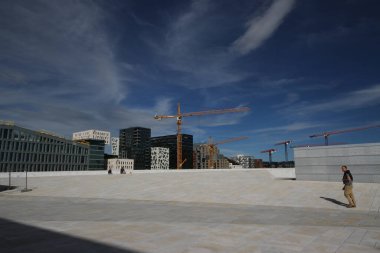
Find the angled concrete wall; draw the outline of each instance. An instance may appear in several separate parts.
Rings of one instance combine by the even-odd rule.
[[[342,174],[340,170],[340,165],[347,165],[354,177],[354,181],[359,182],[376,183],[380,183],[380,143],[367,143],[365,144],[342,145],[326,146],[310,147],[294,148],[295,170],[297,180],[330,181],[341,181]]]

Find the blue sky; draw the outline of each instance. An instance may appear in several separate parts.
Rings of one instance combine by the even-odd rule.
[[[175,120],[154,121],[154,114],[174,114],[177,102],[181,103],[184,112],[247,106],[251,108],[250,112],[184,119],[184,133],[193,134],[195,142],[204,142],[211,135],[215,141],[240,136],[249,136],[247,140],[219,146],[225,155],[247,154],[267,159],[267,155],[260,154],[261,150],[272,148],[276,142],[291,139],[296,144],[323,143],[323,139],[309,139],[309,135],[325,131],[380,124],[380,14],[380,2],[376,0],[339,0],[335,1],[265,0],[218,1],[214,0],[174,1],[88,1],[39,1],[2,0],[0,4],[0,119],[13,120],[19,125],[35,129],[46,129],[68,137],[75,131],[90,129],[109,130],[116,137],[120,128],[135,126],[151,127],[153,136],[176,133]],[[364,131],[331,136],[330,142],[362,143],[380,141],[380,127]],[[282,147],[277,147],[280,151],[274,154],[274,160],[283,160]]]

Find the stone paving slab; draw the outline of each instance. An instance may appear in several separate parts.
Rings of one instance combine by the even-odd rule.
[[[360,205],[355,209],[347,209],[344,205],[345,200],[339,183],[319,182],[279,181],[264,172],[247,172],[241,171],[232,173],[174,173],[119,175],[106,176],[34,178],[30,180],[33,191],[25,193],[13,191],[0,194],[0,243],[1,252],[49,252],[53,249],[58,252],[197,252],[363,252],[379,252],[380,242],[380,214],[374,207],[379,188],[378,184],[355,184],[354,189]]]

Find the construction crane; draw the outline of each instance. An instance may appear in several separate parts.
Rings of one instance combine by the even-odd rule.
[[[315,147],[326,146],[322,144],[303,144],[299,145],[293,145],[289,147],[293,149],[294,148],[310,147]],[[342,142],[337,142],[335,143],[329,143],[329,146],[336,145],[344,145],[348,143]]]
[[[329,145],[328,141],[328,137],[331,135],[340,134],[350,132],[366,130],[371,128],[375,128],[380,127],[380,125],[372,125],[374,126],[369,126],[356,128],[341,130],[332,131],[328,132],[324,132],[319,134],[316,134],[309,136],[310,138],[321,137],[323,136],[325,140],[325,145],[327,146]]]
[[[288,145],[293,141],[288,140],[286,141],[280,142],[275,144],[276,146],[279,145],[284,145],[285,151],[285,161],[288,162]]]
[[[177,120],[177,169],[181,169],[184,163],[182,160],[182,136],[181,132],[182,128],[182,119],[185,117],[196,116],[200,116],[216,114],[230,113],[239,112],[245,112],[251,110],[247,107],[243,107],[228,109],[211,110],[205,111],[196,112],[184,113],[181,112],[180,103],[178,103],[177,108],[177,114],[175,115],[155,115],[154,118],[158,120],[160,120],[168,118],[176,118]]]
[[[276,153],[276,149],[267,149],[269,150],[264,150],[260,152],[263,153],[268,153],[269,155],[269,161],[271,165],[272,162],[272,155],[275,151]]]
[[[209,150],[208,168],[214,168],[214,156],[216,152],[216,146],[219,145],[232,142],[248,139],[248,137],[237,137],[224,140],[213,143],[212,139],[210,136],[208,144],[205,144],[208,146]]]

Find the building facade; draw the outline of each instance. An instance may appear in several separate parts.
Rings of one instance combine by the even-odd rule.
[[[90,146],[85,144],[77,143],[55,135],[41,131],[36,131],[20,127],[10,122],[0,122],[0,172],[15,171],[62,171],[89,170],[89,160]]]
[[[105,145],[105,141],[103,140],[95,140],[91,139],[89,140],[82,140],[79,142],[89,146],[89,170],[105,170],[104,164],[105,160],[104,155]]]
[[[111,140],[112,155],[120,156],[119,155],[119,144],[120,142],[118,137],[112,137]]]
[[[151,133],[151,129],[147,128],[139,127],[133,127],[131,128],[121,129],[119,139],[120,143],[119,144],[119,158],[124,159],[134,159],[134,169],[137,170],[151,169],[151,146],[150,141]]]
[[[157,147],[152,147],[151,150],[151,169],[154,170],[158,170],[169,169],[169,148]]]
[[[126,171],[132,171],[134,167],[134,163],[133,159],[119,159],[115,158],[117,159],[108,159],[107,164],[107,170],[111,170],[113,174],[120,174],[122,169],[123,169]]]
[[[86,140],[90,139],[95,140],[103,140],[107,146],[108,145],[110,144],[110,132],[106,131],[96,130],[87,130],[85,131],[77,132],[73,133],[73,140]]]
[[[243,168],[254,168],[255,163],[254,161],[254,157],[252,156],[241,155],[237,155],[236,160]]]
[[[295,170],[297,180],[320,181],[331,181],[340,182],[342,177],[341,166],[346,164],[354,177],[354,182],[375,183],[380,183],[380,143],[364,143],[362,144],[338,145],[294,148]]]
[[[208,144],[196,144],[198,145],[194,145],[195,167],[193,168],[198,169],[206,169],[210,167],[209,161],[210,157],[210,148]],[[211,163],[211,168],[219,169],[222,168],[229,168],[229,161],[222,155],[221,155],[218,147],[214,145],[213,147],[214,151],[213,159],[212,157],[213,163],[212,165]]]
[[[168,135],[166,136],[152,137],[151,140],[151,147],[163,147],[169,149],[169,169],[177,169],[177,135]],[[193,168],[193,136],[186,134],[182,134],[182,159],[187,161],[183,164],[182,168],[189,169]]]

